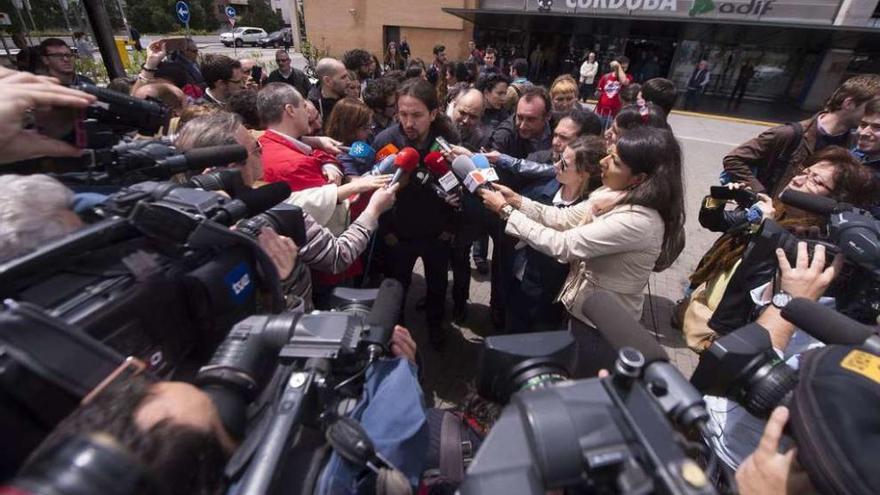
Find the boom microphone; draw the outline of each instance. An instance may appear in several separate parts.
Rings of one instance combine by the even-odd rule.
[[[815,338],[828,345],[860,345],[866,342],[871,337],[876,337],[875,330],[871,327],[856,321],[819,303],[803,298],[794,298],[781,311],[782,317]]]
[[[171,156],[157,161],[155,166],[141,172],[150,175],[159,174],[160,177],[165,177],[179,173],[232,164],[247,161],[248,153],[246,148],[237,144],[192,149],[181,154]]]
[[[827,215],[840,211],[843,205],[830,198],[788,189],[785,189],[780,196],[780,200],[786,204],[805,211],[818,214]]]
[[[242,190],[235,199],[242,201],[247,206],[247,215],[252,216],[261,213],[273,207],[289,198],[291,190],[288,184],[284,182],[275,182],[253,189]]]
[[[404,147],[396,156],[394,160],[394,165],[396,169],[395,173],[391,180],[386,187],[390,187],[399,181],[404,172],[413,172],[418,165],[420,160],[420,156],[418,151],[411,147]]]
[[[369,313],[365,319],[365,323],[369,328],[367,335],[362,340],[369,344],[371,353],[390,350],[390,341],[395,326],[400,320],[404,289],[402,284],[397,280],[386,278],[380,285],[378,294]]]

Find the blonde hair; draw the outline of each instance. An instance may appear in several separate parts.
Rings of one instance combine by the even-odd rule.
[[[553,82],[550,89],[550,97],[552,98],[560,94],[577,94],[578,90],[578,86],[573,77],[567,74],[565,74],[557,77]]]

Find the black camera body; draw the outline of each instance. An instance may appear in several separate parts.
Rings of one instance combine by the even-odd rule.
[[[32,447],[93,388],[128,355],[146,362],[151,372],[161,377],[185,376],[207,360],[235,323],[258,310],[258,294],[266,294],[269,311],[283,308],[277,271],[266,254],[253,239],[226,227],[247,216],[248,206],[217,193],[185,188],[175,184],[150,182],[135,185],[109,197],[100,209],[105,218],[22,257],[0,264],[0,297],[8,301],[0,313],[0,390],[9,400],[0,401],[0,415],[9,444]],[[22,332],[54,343],[51,349],[20,338]],[[24,460],[16,456],[9,464]]]
[[[751,190],[743,188],[731,189],[724,186],[710,186],[710,196],[715,199],[731,200],[735,201],[740,208],[748,208],[758,201],[757,195]]]
[[[84,148],[106,148],[118,143],[119,135],[136,131],[147,136],[155,135],[163,128],[167,129],[171,116],[170,110],[159,102],[137,98],[111,90],[88,84],[81,84],[74,88],[95,96],[98,101],[86,109],[84,118],[77,132],[77,144]]]
[[[644,493],[703,494],[716,493],[709,477],[696,462],[690,458],[677,430],[697,430],[705,436],[707,415],[700,395],[669,362],[664,352],[641,325],[633,319],[608,294],[598,293],[586,299],[582,310],[618,352],[618,358],[609,377],[572,381],[567,379],[576,360],[575,340],[568,331],[491,337],[486,339],[480,362],[478,389],[482,396],[498,401],[510,400],[471,463],[459,491],[463,495],[490,494],[542,494],[555,488],[590,493]]]

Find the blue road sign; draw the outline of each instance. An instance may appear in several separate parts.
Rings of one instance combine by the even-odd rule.
[[[227,6],[225,9],[226,16],[231,19],[236,17],[236,11],[234,7],[232,6]]]
[[[175,11],[178,18],[183,24],[188,24],[190,19],[190,11],[189,7],[187,3],[183,1],[178,1],[175,6]]]

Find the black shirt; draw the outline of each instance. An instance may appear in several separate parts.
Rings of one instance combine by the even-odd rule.
[[[308,78],[304,72],[293,67],[288,77],[284,77],[281,73],[279,69],[272,71],[268,77],[267,83],[279,82],[286,83],[295,87],[299,91],[301,95],[308,96],[312,86]]]

